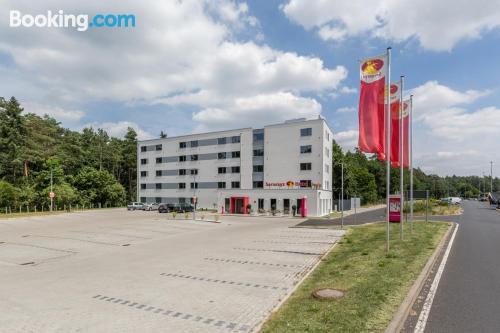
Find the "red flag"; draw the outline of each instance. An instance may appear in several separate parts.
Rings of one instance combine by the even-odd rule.
[[[391,166],[395,168],[399,168],[401,159],[399,152],[400,136],[399,138],[400,130],[400,124],[399,105],[399,101],[397,108],[391,108],[391,151]],[[409,147],[408,143],[409,117],[409,100],[405,100],[407,101],[403,101],[402,118],[403,116],[403,168],[409,168]]]
[[[376,153],[380,156],[385,157],[385,137],[384,114],[384,96],[386,64],[386,55],[366,59],[361,62],[360,71],[360,79],[361,83],[359,107],[359,131],[358,146],[361,151],[369,153]]]

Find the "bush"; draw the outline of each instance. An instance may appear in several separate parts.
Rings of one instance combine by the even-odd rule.
[[[16,190],[14,186],[7,182],[3,181],[0,180],[0,209],[5,209],[5,207],[10,206],[14,206],[16,199]]]

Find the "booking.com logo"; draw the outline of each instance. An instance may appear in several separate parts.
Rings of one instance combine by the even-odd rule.
[[[104,28],[131,28],[135,27],[136,23],[135,15],[129,14],[96,14],[89,19],[89,15],[85,14],[65,14],[63,10],[60,10],[54,13],[50,10],[45,14],[32,15],[28,14],[23,14],[17,10],[10,10],[10,27],[38,27],[43,28],[47,27],[52,28],[76,28],[76,30],[81,32],[86,31],[91,27]]]

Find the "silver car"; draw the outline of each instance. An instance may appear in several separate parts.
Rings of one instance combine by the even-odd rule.
[[[145,203],[142,208],[142,210],[147,211],[159,210],[158,209],[158,208],[160,204],[158,203]]]

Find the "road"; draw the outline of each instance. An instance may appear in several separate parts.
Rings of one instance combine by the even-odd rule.
[[[463,215],[458,218],[459,228],[435,296],[425,328],[425,333],[444,332],[500,332],[500,212],[490,208],[488,204],[472,201],[465,201],[461,204],[464,209]]]

